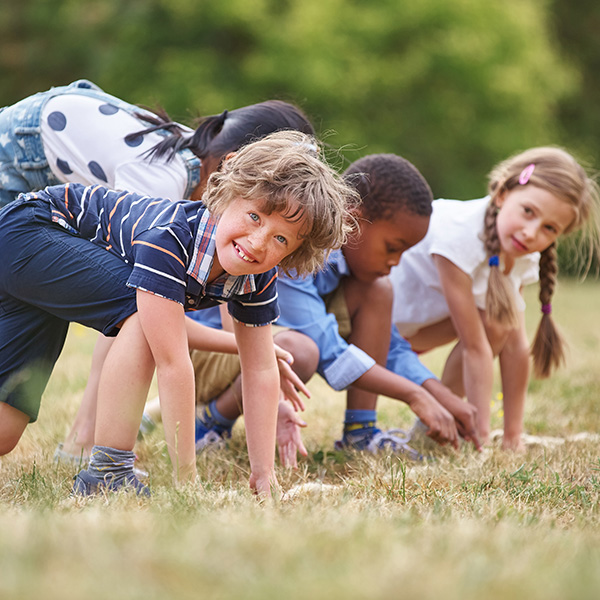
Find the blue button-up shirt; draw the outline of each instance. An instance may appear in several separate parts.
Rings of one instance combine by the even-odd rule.
[[[333,389],[341,390],[349,386],[367,371],[375,365],[375,360],[358,347],[345,341],[339,333],[336,316],[326,311],[325,297],[338,288],[343,277],[351,274],[342,252],[338,250],[331,253],[323,269],[315,274],[302,278],[296,278],[280,275],[277,285],[279,305],[281,315],[276,324],[304,333],[317,344],[320,354],[318,371]],[[432,372],[423,365],[406,340],[400,336],[395,326],[392,325],[390,346],[386,368],[420,385],[428,379],[436,378]],[[221,327],[218,310],[210,309],[190,316],[204,324],[217,328]]]

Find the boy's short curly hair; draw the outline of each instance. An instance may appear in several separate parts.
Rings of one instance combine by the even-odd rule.
[[[314,137],[295,131],[280,131],[245,146],[223,163],[222,167],[210,177],[202,201],[213,215],[220,216],[231,202],[238,198],[256,201],[267,214],[277,211],[291,221],[304,220],[300,234],[304,241],[297,250],[283,259],[279,266],[287,273],[294,269],[299,275],[312,273],[322,266],[328,252],[343,245],[354,223],[350,210],[357,203],[357,192],[319,157],[319,145]]]
[[[412,214],[429,217],[432,212],[433,195],[429,185],[425,179],[415,166],[407,160],[395,154],[372,154],[364,157],[352,163],[344,173],[345,180],[355,187],[361,196],[361,215],[371,222],[390,218],[399,211],[405,211]]]

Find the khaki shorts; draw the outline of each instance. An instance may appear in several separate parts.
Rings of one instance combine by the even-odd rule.
[[[206,404],[226,390],[233,382],[239,374],[241,370],[238,354],[227,354],[209,351],[193,350],[190,352],[195,374],[195,390],[196,404]],[[327,311],[335,315],[338,323],[338,329],[342,338],[347,339],[351,332],[351,320],[348,312],[342,284],[324,299]],[[273,335],[289,329],[285,327],[272,325]]]
[[[218,396],[230,386],[241,370],[239,358],[237,354],[227,354],[208,351],[192,350],[190,354],[195,374],[195,390],[196,404],[207,404],[213,399]]]
[[[241,367],[238,354],[228,354],[210,351],[192,350],[190,354],[194,370],[195,380],[195,392],[196,404],[207,404],[227,389],[241,372]],[[288,328],[273,325],[272,329],[274,335]]]
[[[347,340],[350,335],[352,330],[351,323],[351,318],[346,303],[343,283],[332,292],[325,297],[324,300],[327,312],[333,314],[336,318],[338,325],[338,332],[343,339]]]

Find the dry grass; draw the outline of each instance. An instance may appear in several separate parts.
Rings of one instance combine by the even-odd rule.
[[[600,283],[562,283],[554,310],[572,346],[568,367],[549,381],[531,383],[525,425],[534,442],[525,455],[504,454],[495,444],[479,455],[467,446],[456,452],[435,448],[429,451],[433,459],[424,465],[410,464],[397,457],[334,453],[332,443],[340,435],[345,400],[316,379],[309,384],[313,393],[305,439],[310,455],[296,472],[280,470],[278,475],[288,494],[280,501],[259,505],[247,489],[248,465],[241,422],[226,452],[198,457],[201,486],[175,491],[170,484],[170,470],[159,428],[136,448],[142,466],[149,469],[154,496],[144,501],[126,494],[83,500],[68,497],[75,468],[52,464],[55,445],[66,432],[84,385],[95,335],[74,327],[45,397],[42,414],[15,452],[0,461],[0,598],[103,598],[110,594],[120,598],[359,598],[532,599],[597,598],[600,593],[600,443],[595,435],[579,439],[577,433],[600,433],[598,353],[600,348],[600,331],[594,311]],[[386,426],[411,426],[411,413],[396,401],[381,399],[380,420]],[[425,357],[437,372],[446,350]],[[493,427],[501,427],[501,402],[494,401]],[[537,312],[532,295],[529,300],[532,322]]]

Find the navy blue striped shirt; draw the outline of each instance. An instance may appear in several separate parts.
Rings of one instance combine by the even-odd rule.
[[[50,203],[52,221],[78,235],[113,253],[133,267],[127,286],[150,292],[182,304],[186,310],[196,310],[227,301],[229,311],[234,318],[248,325],[259,326],[274,322],[279,316],[276,287],[277,271],[273,269],[261,275],[232,276],[225,273],[210,284],[206,282],[214,260],[216,222],[202,203],[184,200],[175,201],[126,192],[109,190],[103,187],[72,183],[52,187],[27,195]]]

